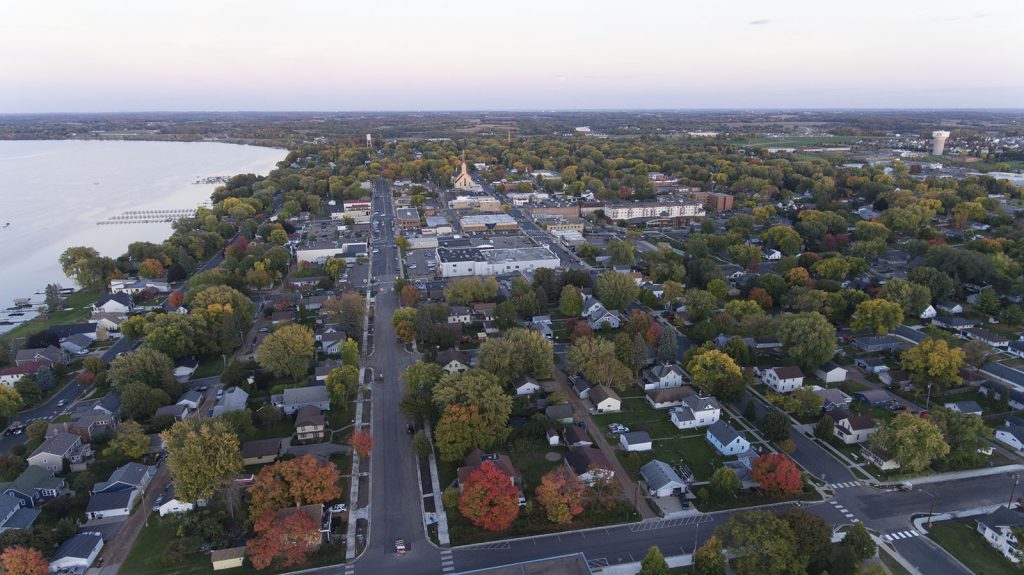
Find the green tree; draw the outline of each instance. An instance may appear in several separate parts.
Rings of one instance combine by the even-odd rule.
[[[632,276],[620,272],[610,271],[601,274],[596,283],[596,294],[606,309],[617,310],[623,309],[637,297],[640,290]]]
[[[115,262],[109,258],[100,256],[96,250],[90,247],[79,246],[67,248],[59,258],[59,262],[65,275],[72,278],[84,289],[91,291],[106,291],[110,278],[116,270]]]
[[[832,439],[834,435],[834,420],[828,415],[823,415],[816,424],[814,432],[816,437],[825,441],[828,441]]]
[[[924,470],[937,458],[945,457],[950,452],[950,447],[945,441],[940,430],[932,421],[907,413],[900,413],[887,423],[883,424],[879,430],[871,437],[871,444],[890,453],[900,465],[901,473],[916,473]]]
[[[45,300],[47,307],[47,311],[50,313],[57,311],[62,307],[61,288],[60,284],[53,283],[46,285],[45,292]]]
[[[14,388],[21,398],[26,407],[30,407],[38,404],[42,397],[42,391],[37,383],[34,375],[30,374],[22,377],[14,383]]]
[[[1002,304],[999,296],[992,287],[985,287],[979,294],[975,304],[975,308],[985,313],[992,315],[998,314]]]
[[[722,401],[730,402],[739,399],[746,386],[746,382],[740,369],[731,357],[716,349],[711,349],[695,355],[688,361],[686,368],[694,383],[706,392]]]
[[[633,372],[616,357],[615,343],[603,338],[578,338],[570,347],[566,357],[566,364],[570,373],[582,373],[587,380],[596,385],[606,385],[618,390],[624,390],[633,382]]]
[[[496,297],[498,289],[497,280],[492,276],[472,276],[453,279],[446,285],[444,292],[446,301],[457,304],[466,305],[475,302],[492,300]]]
[[[759,427],[765,438],[770,441],[781,441],[789,437],[790,427],[791,424],[789,418],[783,413],[776,410],[771,410],[763,417],[759,423]]]
[[[0,418],[10,418],[19,412],[22,408],[24,404],[22,398],[15,389],[3,386],[0,386]]]
[[[925,286],[905,280],[896,279],[888,281],[879,293],[879,297],[898,304],[902,310],[905,317],[918,318],[931,302],[932,298],[930,291]]]
[[[960,469],[980,466],[988,458],[978,451],[986,445],[986,440],[991,439],[993,432],[978,415],[955,412],[950,410],[939,408],[930,411],[929,418],[941,432],[943,438],[950,448],[949,454],[936,462],[943,467],[950,469]]]
[[[577,287],[568,283],[562,288],[559,303],[559,310],[561,314],[567,317],[579,317],[583,309],[583,300],[581,290]]]
[[[610,258],[611,265],[632,265],[635,260],[635,253],[633,245],[627,241],[621,240],[610,240],[607,245],[607,252]]]
[[[874,333],[879,334],[889,333],[902,323],[904,316],[903,311],[898,303],[882,299],[876,299],[863,301],[856,308],[854,314],[854,321],[850,324],[854,330],[869,330]]]
[[[113,437],[104,451],[104,456],[134,460],[145,454],[149,447],[149,439],[140,424],[130,420],[121,423]]]
[[[793,255],[797,254],[801,251],[803,240],[797,232],[789,226],[778,225],[769,229],[760,235],[760,239],[769,247],[777,248],[786,255]]]
[[[725,304],[725,311],[736,320],[739,321],[747,317],[764,315],[764,311],[757,302],[750,300],[731,300]]]
[[[802,557],[801,561],[809,566],[808,573],[819,573],[825,570],[828,566],[831,547],[832,528],[824,519],[802,508],[789,508],[781,517],[789,526],[796,536],[798,551]]]
[[[175,483],[176,495],[186,501],[193,501],[210,498],[226,483],[237,477],[243,471],[238,437],[221,419],[203,419],[196,417],[176,423],[160,435],[166,445],[168,466]]]
[[[292,379],[298,379],[305,375],[314,356],[314,337],[312,331],[307,327],[296,324],[290,324],[282,327],[267,336],[260,345],[256,352],[256,360],[259,365],[280,377],[288,377]]]
[[[345,365],[332,370],[325,379],[325,386],[331,398],[331,402],[340,405],[346,405],[348,398],[355,390],[358,383],[359,371],[358,367],[351,365]]]
[[[447,375],[436,384],[432,391],[432,400],[441,410],[446,410],[448,406],[454,405],[473,406],[485,426],[475,438],[478,447],[490,448],[506,438],[508,433],[507,422],[512,410],[512,397],[505,393],[498,377],[491,373],[480,369],[472,369],[466,372]]]
[[[343,364],[351,366],[358,366],[360,353],[358,343],[353,339],[350,336],[342,345],[340,353]]]
[[[729,255],[737,265],[745,268],[749,268],[754,264],[760,262],[762,255],[761,248],[753,244],[741,243],[727,247],[727,251]]]
[[[668,564],[660,550],[657,546],[652,546],[642,560],[640,570],[637,575],[670,575],[670,570]]]
[[[731,515],[727,522],[717,529],[715,533],[735,557],[734,568],[737,575],[790,575],[796,573],[803,573],[806,566],[798,550],[796,536],[788,524],[782,519],[767,511],[753,511]]]
[[[823,316],[816,312],[809,312],[782,316],[778,322],[776,333],[779,340],[782,344],[782,350],[788,361],[801,367],[805,373],[813,371],[833,357],[836,344],[836,334],[834,326]]]
[[[712,534],[694,554],[693,559],[694,568],[697,575],[725,575],[726,571],[726,559],[720,539],[716,536]]]
[[[514,303],[507,301],[498,304],[495,309],[495,326],[501,329],[507,329],[515,325],[516,317],[516,309]]]
[[[401,379],[405,382],[407,392],[411,393],[422,392],[431,392],[433,388],[441,379],[445,374],[441,366],[435,363],[419,360],[407,366],[401,375]]]
[[[152,388],[143,383],[135,381],[131,381],[119,387],[124,412],[128,417],[138,420],[148,420],[157,409],[171,403],[171,396],[161,388]]]
[[[553,367],[553,345],[540,332],[519,328],[509,329],[502,338],[489,338],[480,346],[478,354],[478,363],[481,368],[495,374],[504,382],[510,382],[524,375],[530,375],[537,379],[551,379]]]
[[[118,357],[111,363],[108,373],[109,380],[113,386],[123,393],[126,386],[131,383],[140,383],[152,388],[158,388],[164,390],[169,395],[177,395],[178,387],[173,374],[174,364],[168,356],[158,351],[143,347]]]
[[[942,392],[961,383],[959,372],[965,360],[965,354],[961,349],[951,348],[945,340],[928,338],[916,346],[904,352],[902,356],[902,367],[910,373],[911,380],[921,392],[928,385],[933,385],[933,392]]]
[[[280,228],[278,228],[271,231],[268,237],[268,241],[272,244],[276,246],[284,246],[288,241],[288,237],[287,232]]]
[[[869,559],[875,556],[876,552],[876,545],[865,527],[860,523],[856,523],[852,528],[848,529],[846,535],[842,541],[842,545],[852,550],[855,556],[861,561]]]
[[[713,472],[709,480],[709,487],[713,495],[720,500],[733,496],[740,487],[741,483],[735,472],[727,467],[720,467]]]
[[[450,404],[445,407],[434,433],[434,437],[439,457],[442,461],[453,462],[462,460],[466,453],[475,447],[490,447],[490,435],[487,424],[475,405]]]
[[[909,281],[927,288],[931,296],[931,303],[935,303],[943,301],[951,296],[956,287],[955,280],[945,273],[933,267],[927,266],[920,266],[914,268],[909,271],[907,276]]]
[[[674,330],[668,329],[664,329],[659,337],[657,348],[657,360],[663,363],[669,363],[677,360],[678,346],[677,335]]]

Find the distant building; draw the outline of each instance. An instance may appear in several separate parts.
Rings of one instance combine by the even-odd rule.
[[[446,278],[479,275],[501,275],[544,268],[557,269],[561,264],[559,258],[547,248],[541,247],[519,248],[485,249],[475,247],[457,248],[438,247],[436,253],[436,259],[441,276]]]
[[[665,219],[702,217],[706,214],[703,206],[697,202],[680,200],[672,202],[643,203],[645,202],[607,205],[603,208],[605,216],[614,221],[620,221],[638,219],[661,218]]]
[[[453,179],[453,187],[457,190],[473,190],[479,187],[473,180],[469,174],[467,165],[464,156],[459,174]]]

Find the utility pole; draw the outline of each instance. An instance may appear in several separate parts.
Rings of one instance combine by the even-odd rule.
[[[927,525],[928,529],[932,529],[932,517],[933,517],[936,498],[936,494],[925,491],[926,494],[930,495],[932,499],[928,516],[928,521]]]
[[[1019,482],[1020,475],[1015,473],[1010,476],[1014,479],[1013,483],[1008,504],[1008,509],[1013,509],[1013,504],[1015,492],[1017,486]]]

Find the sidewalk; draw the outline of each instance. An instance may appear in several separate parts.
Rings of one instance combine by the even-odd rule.
[[[960,479],[964,479],[989,476],[998,474],[1019,472],[1024,471],[1024,465],[1017,464],[943,473],[925,476],[910,478],[905,478],[900,480],[879,483],[880,485],[887,486],[894,486],[906,483],[910,483],[915,486],[925,484],[944,482]]]

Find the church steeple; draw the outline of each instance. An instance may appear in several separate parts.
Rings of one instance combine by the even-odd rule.
[[[464,149],[462,153],[461,170],[461,174],[468,174],[467,163],[466,165],[465,156],[465,152]]]

